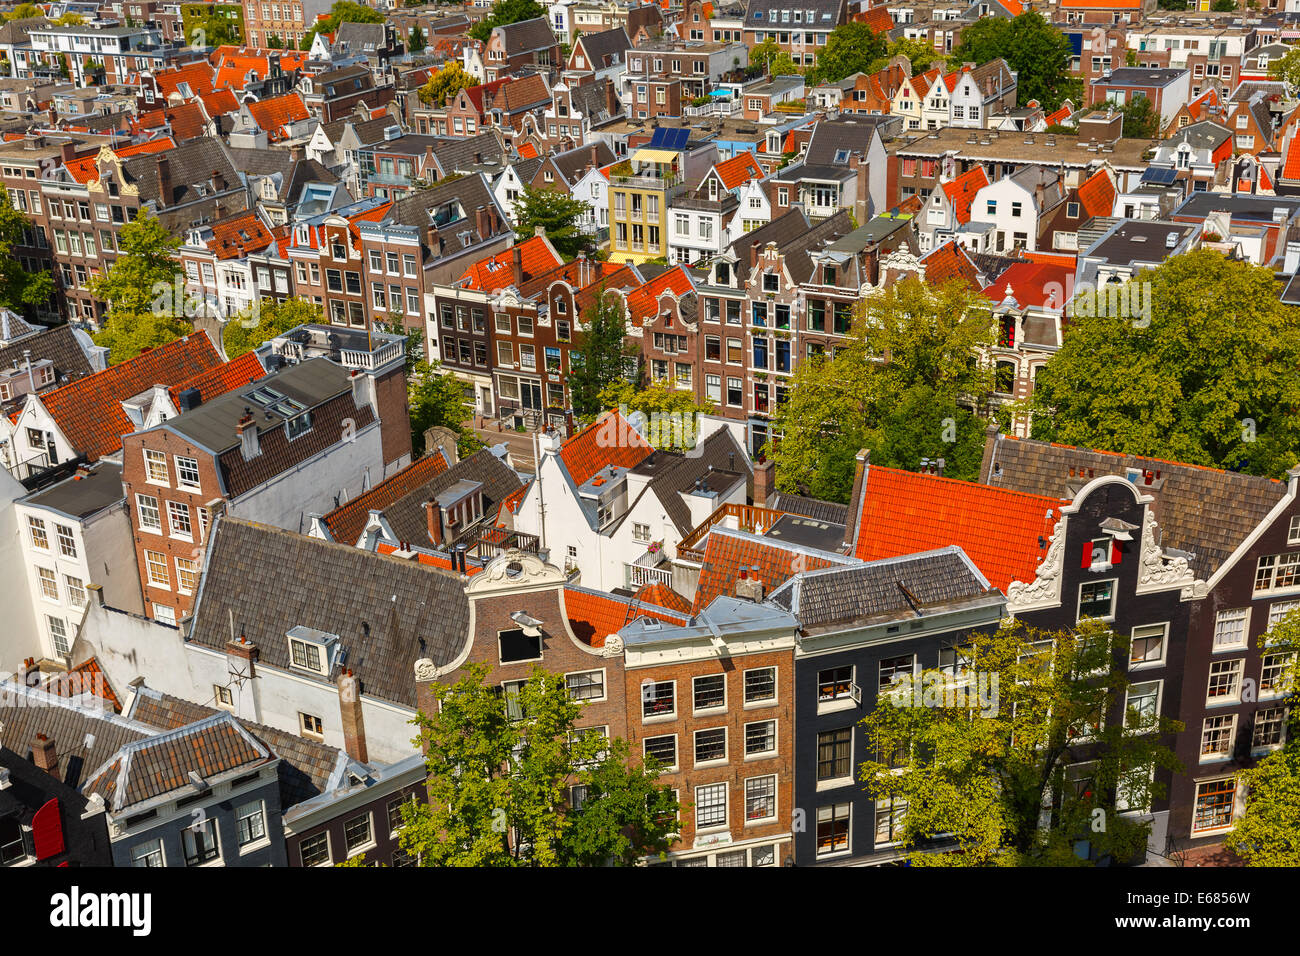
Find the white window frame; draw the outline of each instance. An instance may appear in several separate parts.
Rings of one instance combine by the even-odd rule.
[[[146,470],[146,483],[170,488],[170,474],[166,454],[160,451],[149,449],[143,449],[143,454]],[[160,468],[164,477],[161,480],[155,477],[155,467]]]
[[[571,699],[580,700],[593,703],[606,701],[608,697],[608,692],[606,680],[606,672],[605,668],[565,672],[566,691],[570,692]],[[570,677],[585,675],[598,674],[600,678],[599,684],[601,693],[598,697],[585,697],[573,698],[568,682]]]
[[[730,752],[728,726],[714,726],[697,729],[692,732],[692,766],[695,768],[721,766],[729,762]],[[698,759],[699,748],[698,737],[701,733],[710,733],[722,731],[723,756],[702,760]]]
[[[729,691],[725,672],[693,676],[691,681],[692,705],[692,715],[696,716],[703,715],[710,715],[727,712],[729,700]],[[703,708],[696,708],[695,704],[696,696],[696,685],[698,681],[721,678],[723,691],[721,704],[717,704]]]
[[[1158,668],[1164,666],[1167,660],[1169,633],[1169,621],[1156,624],[1141,625],[1133,627],[1130,633],[1129,660],[1128,666],[1130,671]],[[1151,631],[1159,627],[1162,631],[1160,646],[1160,654],[1157,659],[1137,661],[1133,660],[1133,649],[1141,631]],[[1143,635],[1145,637],[1154,635]]]
[[[779,813],[779,780],[777,774],[764,774],[745,778],[742,784],[744,826],[756,826],[769,824],[777,820]],[[771,781],[771,813],[762,817],[751,818],[749,814],[750,802],[750,783],[758,781]]]
[[[1109,584],[1111,588],[1109,613],[1096,619],[1106,622],[1114,622],[1117,600],[1117,578],[1109,578],[1097,581],[1086,581],[1080,582],[1076,606],[1076,622],[1082,620],[1082,592],[1084,588],[1094,587]]]
[[[197,491],[201,490],[201,481],[197,459],[178,455],[173,457],[177,475],[177,487],[188,490]],[[189,468],[191,463],[193,472],[196,477],[192,483],[184,477],[184,472]]]
[[[1252,607],[1229,608],[1216,612],[1214,633],[1212,643],[1212,653],[1217,653],[1229,651],[1238,651],[1247,645]],[[1239,638],[1231,643],[1220,642],[1220,634],[1232,633],[1222,625],[1239,623]]]

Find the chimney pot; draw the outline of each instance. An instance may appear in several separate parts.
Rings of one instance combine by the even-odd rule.
[[[56,777],[58,776],[58,759],[56,743],[43,733],[38,733],[32,744],[33,761],[38,768]]]

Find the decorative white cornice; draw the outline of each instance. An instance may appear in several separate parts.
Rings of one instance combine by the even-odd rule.
[[[1063,516],[1058,522],[1050,538],[1047,552],[1037,569],[1034,582],[1013,582],[1007,589],[1007,611],[1013,615],[1027,611],[1057,606],[1060,602],[1064,562],[1064,548],[1068,525],[1068,518]]]
[[[1206,582],[1197,579],[1186,558],[1168,556],[1156,542],[1157,522],[1149,506],[1145,511],[1142,532],[1138,579],[1135,592],[1141,594],[1179,588],[1184,599],[1192,599],[1202,597],[1209,591]]]

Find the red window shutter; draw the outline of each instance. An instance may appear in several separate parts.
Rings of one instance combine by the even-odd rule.
[[[56,797],[48,801],[35,813],[32,823],[32,831],[36,858],[40,862],[65,852],[65,845],[59,804]]]
[[[1111,561],[1112,565],[1118,565],[1121,561],[1122,552],[1120,543],[1117,541],[1113,541],[1111,548]]]
[[[1082,549],[1082,561],[1081,566],[1084,570],[1090,568],[1092,559],[1092,553],[1093,547],[1091,541],[1084,541]]]

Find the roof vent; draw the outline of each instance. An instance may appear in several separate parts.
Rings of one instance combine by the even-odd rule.
[[[1175,248],[1178,244],[1180,237],[1179,233],[1175,232],[1169,232],[1166,237],[1166,248],[1171,249]]]

